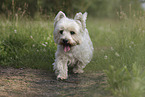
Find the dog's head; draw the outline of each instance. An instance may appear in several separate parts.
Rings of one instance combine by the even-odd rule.
[[[54,39],[55,43],[56,43],[63,46],[64,51],[66,52],[72,49],[71,48],[71,47],[81,44],[81,41],[83,41],[82,36],[83,38],[83,33],[86,27],[86,21],[87,15],[86,11],[83,15],[82,13],[77,13],[74,18],[75,19],[71,19],[67,18],[65,14],[61,11],[56,15],[54,25],[54,30],[53,35],[54,33]]]

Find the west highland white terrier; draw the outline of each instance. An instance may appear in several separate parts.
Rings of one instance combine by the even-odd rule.
[[[68,66],[74,67],[73,68],[73,72],[76,73],[84,73],[83,68],[91,61],[93,53],[93,46],[87,29],[86,26],[87,13],[86,12],[83,14],[80,12],[75,15],[74,19],[67,18],[65,14],[61,11],[56,15],[54,25],[54,30],[53,34],[54,36],[54,40],[57,45],[57,50],[55,54],[55,61],[53,64],[53,68],[54,68],[57,79],[62,79],[60,80],[67,79],[68,77]]]

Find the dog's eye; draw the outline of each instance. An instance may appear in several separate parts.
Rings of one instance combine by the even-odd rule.
[[[70,34],[73,35],[76,33],[74,31],[70,31]]]
[[[63,30],[59,30],[61,31],[58,33],[63,34]]]

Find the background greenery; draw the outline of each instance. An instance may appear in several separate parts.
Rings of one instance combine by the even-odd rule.
[[[85,71],[91,73],[91,72],[102,71],[106,74],[109,86],[109,90],[111,90],[112,94],[118,97],[145,97],[145,73],[144,69],[145,59],[144,61],[145,55],[145,14],[140,5],[141,2],[137,0],[74,0],[13,0],[1,0],[0,3],[0,67],[4,67],[27,68],[31,68],[44,69],[52,71],[52,64],[54,61],[54,54],[56,50],[56,44],[54,43],[52,34],[53,32],[53,20],[57,12],[60,10],[64,11],[68,16],[72,17],[75,13],[80,11],[83,12],[87,11],[88,13],[87,27],[94,46],[94,56],[91,62],[85,69]]]
[[[140,9],[140,4],[139,0],[1,0],[0,5],[0,13],[4,13],[8,18],[10,15],[14,15],[15,13],[20,14],[27,15],[33,17],[40,12],[39,14],[43,15],[45,14],[49,15],[48,17],[55,14],[59,11],[61,10],[65,12],[66,14],[70,16],[74,15],[74,13],[79,12],[83,12],[87,11],[89,14],[89,15],[97,17],[115,17],[117,11],[122,11],[122,10],[127,13],[130,11],[128,10],[131,6],[134,10],[136,10]]]

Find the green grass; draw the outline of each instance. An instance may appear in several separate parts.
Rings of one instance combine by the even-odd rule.
[[[48,22],[42,21],[23,21],[15,22],[5,21],[7,20],[0,22],[0,26],[2,30],[0,32],[1,36],[0,37],[0,47],[1,51],[0,52],[2,52],[0,56],[0,62],[2,66],[12,66],[17,68],[24,67],[36,68],[43,69],[51,69],[52,66],[51,65],[54,60],[54,55],[56,48],[55,43],[54,45],[52,33],[53,31],[52,22],[46,21]]]
[[[136,16],[130,18],[126,17],[120,20],[118,19],[114,20],[108,19],[99,19],[89,18],[87,21],[87,27],[89,31],[94,47],[94,54],[93,58],[91,62],[84,70],[90,72],[100,71],[104,71],[108,78],[109,89],[112,93],[118,97],[145,97],[145,73],[144,69],[145,59],[144,61],[145,55],[145,19],[144,15],[139,17],[134,17]],[[1,20],[0,25],[0,66],[12,66],[18,68],[32,68],[52,70],[52,64],[54,61],[54,55],[56,50],[56,46],[53,40],[53,35],[52,37],[53,29],[53,22],[49,20],[48,21],[44,20],[39,21],[29,20],[17,21]]]
[[[145,73],[144,68],[145,60],[144,62],[145,54],[145,49],[144,51],[145,45],[145,23],[144,16],[140,17],[138,17],[126,18],[119,21],[114,22],[115,20],[112,21],[108,20],[94,20],[90,22],[87,23],[91,23],[88,26],[88,27],[90,34],[91,35],[95,50],[93,59],[89,66],[85,69],[91,71],[102,70],[104,71],[108,78],[108,82],[110,87],[109,90],[111,90],[114,95],[121,97],[144,97],[145,95]]]

